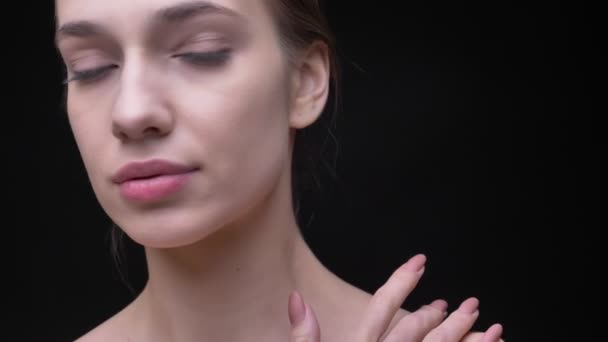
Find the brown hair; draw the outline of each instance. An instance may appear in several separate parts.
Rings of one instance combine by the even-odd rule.
[[[330,112],[326,111],[312,126],[299,130],[296,135],[292,165],[293,204],[298,214],[300,206],[300,198],[306,193],[322,191],[320,177],[321,167],[325,167],[335,178],[335,165],[338,144],[334,133],[339,103],[338,99],[340,84],[339,65],[335,40],[326,17],[321,6],[320,0],[270,0],[280,38],[289,59],[293,58],[301,51],[318,41],[323,42],[327,47],[329,56],[331,84],[329,103],[333,102],[333,106],[325,106],[333,110]]]
[[[335,131],[336,117],[339,106],[338,98],[340,87],[339,67],[335,42],[319,0],[269,0],[270,8],[274,15],[280,39],[288,58],[292,58],[315,42],[319,41],[325,44],[328,50],[330,63],[331,79],[330,97],[326,106],[323,114],[314,124],[298,131],[295,138],[292,166],[292,179],[293,195],[292,199],[298,220],[302,221],[300,210],[300,198],[308,194],[319,194],[322,189],[320,178],[320,173],[324,167],[334,179],[338,149]],[[121,258],[124,254],[123,232],[118,226],[113,226],[111,233],[112,254],[118,267],[119,274],[127,286],[133,291],[122,272],[126,264],[122,265]]]

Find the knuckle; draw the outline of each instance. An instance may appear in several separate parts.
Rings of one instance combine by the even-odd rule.
[[[415,274],[413,272],[402,268],[399,268],[393,272],[392,277],[393,278],[398,281],[406,281],[411,279],[413,274]]]
[[[453,312],[448,318],[448,320],[452,322],[452,324],[457,326],[466,324],[469,320],[469,317],[465,314],[459,313],[461,312],[455,311],[457,312]]]
[[[451,341],[450,339],[450,335],[445,330],[441,329],[434,329],[427,335],[424,341],[428,341],[427,340],[434,342],[447,342]]]
[[[428,320],[423,316],[425,315],[415,314],[410,317],[414,326],[418,327],[421,329],[423,329],[428,326]]]
[[[292,330],[291,333],[290,337],[290,342],[312,342],[316,339],[313,338],[314,335],[312,330],[311,332],[311,329],[304,326],[298,326],[298,327]]]

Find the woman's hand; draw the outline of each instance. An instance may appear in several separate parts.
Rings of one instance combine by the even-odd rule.
[[[502,328],[500,324],[493,325],[484,333],[469,333],[479,314],[478,307],[479,303],[476,298],[470,298],[464,301],[457,310],[448,315],[447,311],[448,304],[442,300],[438,300],[404,316],[391,327],[391,322],[399,310],[402,304],[415,287],[424,272],[426,259],[425,255],[417,255],[394,272],[389,279],[374,295],[371,300],[370,305],[361,323],[354,332],[354,336],[343,340],[347,342],[495,342],[501,341]],[[288,311],[291,324],[291,335],[290,342],[321,342],[319,324],[311,307],[306,304],[299,293],[295,292],[290,296]]]

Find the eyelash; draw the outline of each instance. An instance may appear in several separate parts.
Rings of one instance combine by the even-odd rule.
[[[218,66],[226,62],[230,56],[231,50],[227,48],[216,51],[203,53],[197,52],[190,52],[179,54],[173,56],[176,57],[181,58],[190,63],[195,65],[214,66]]]
[[[226,62],[229,59],[231,51],[229,48],[211,52],[190,52],[174,55],[171,57],[180,58],[193,65],[198,66],[220,66]],[[102,67],[79,71],[73,71],[73,76],[63,81],[63,83],[66,84],[73,81],[79,81],[88,82],[93,81],[105,75],[110,70],[118,68],[116,65],[107,65]]]
[[[96,79],[104,75],[109,70],[117,68],[117,65],[108,65],[102,67],[91,69],[80,71],[73,71],[74,75],[70,78],[64,80],[64,84],[74,81],[91,81]]]

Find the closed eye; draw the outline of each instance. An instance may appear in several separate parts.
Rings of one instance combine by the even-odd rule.
[[[101,77],[105,75],[109,71],[118,67],[117,65],[108,65],[100,67],[85,70],[77,71],[72,71],[73,76],[65,80],[64,84],[74,81],[92,81]]]
[[[188,52],[175,55],[174,56],[182,59],[191,64],[199,66],[219,66],[226,62],[230,58],[231,50],[227,48],[221,50],[209,52]],[[73,81],[80,81],[89,82],[100,78],[113,69],[119,68],[117,65],[107,65],[101,67],[77,71],[76,70],[72,71],[72,77],[66,79],[63,83],[66,84]]]
[[[217,66],[221,65],[226,62],[230,57],[231,51],[229,48],[211,52],[188,52],[175,55],[174,56],[182,59],[185,61],[194,65],[209,66]]]

